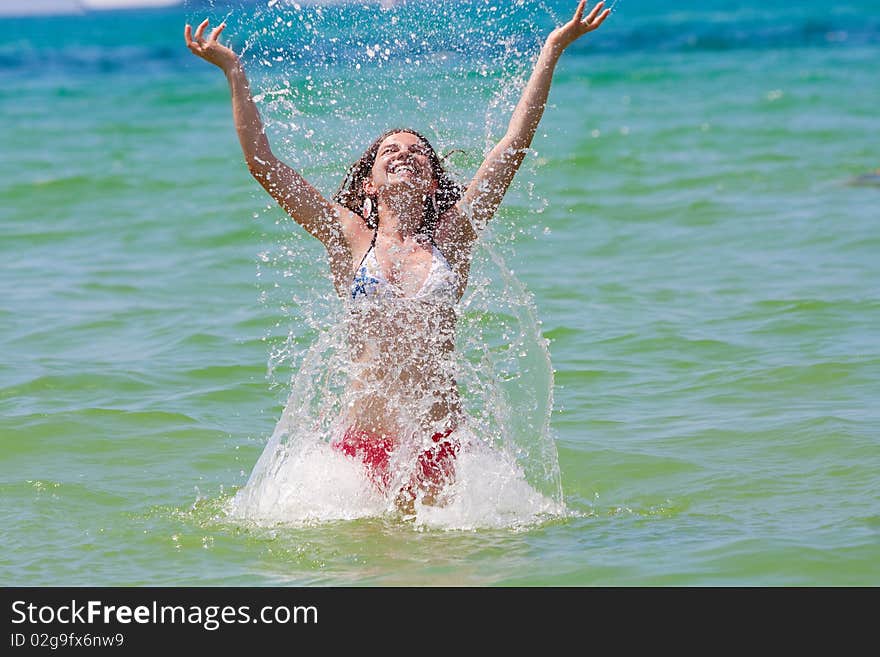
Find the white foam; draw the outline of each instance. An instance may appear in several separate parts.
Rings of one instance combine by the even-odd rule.
[[[377,489],[358,460],[344,455],[330,447],[329,443],[317,436],[304,436],[290,445],[272,441],[250,480],[234,497],[229,508],[230,517],[261,525],[282,524],[297,525],[371,517],[396,517],[402,522],[413,522],[417,527],[468,530],[480,528],[519,527],[533,524],[564,513],[564,506],[541,494],[529,485],[515,459],[485,444],[477,436],[460,432],[456,435],[462,446],[455,462],[455,481],[443,492],[435,505],[429,506],[415,501],[415,516],[403,516],[395,505],[396,486],[386,494]]]
[[[327,443],[313,438],[300,440],[292,445],[278,444],[267,447],[276,451],[270,455],[270,463],[265,471],[257,472],[233,498],[230,510],[230,517],[248,520],[261,524],[284,523],[299,524],[313,522],[354,519],[382,515],[386,510],[387,502],[367,477],[363,465],[333,449]]]
[[[417,504],[415,521],[417,525],[434,528],[467,530],[483,528],[523,527],[565,514],[564,506],[538,492],[528,483],[522,470],[511,456],[489,446],[476,438],[465,443],[456,461],[456,479],[446,492],[441,505],[429,506]]]

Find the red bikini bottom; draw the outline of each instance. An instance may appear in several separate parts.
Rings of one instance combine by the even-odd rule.
[[[454,432],[451,427],[445,431],[433,434],[432,439],[435,444],[418,454],[416,469],[409,482],[400,490],[404,497],[415,499],[417,489],[431,498],[455,477],[454,461],[460,448],[459,440],[448,438]],[[332,447],[348,456],[359,458],[364,464],[371,479],[381,492],[387,492],[391,481],[390,458],[397,441],[382,435],[377,435],[367,430],[350,427],[341,439],[332,443]]]

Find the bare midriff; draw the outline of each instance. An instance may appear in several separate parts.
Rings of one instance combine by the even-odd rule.
[[[400,298],[357,302],[350,315],[348,335],[351,358],[351,378],[344,400],[346,426],[397,441],[404,436],[417,434],[430,435],[450,429],[457,425],[461,414],[461,404],[454,374],[454,358],[456,317],[454,309],[444,304],[434,304],[416,299]]]

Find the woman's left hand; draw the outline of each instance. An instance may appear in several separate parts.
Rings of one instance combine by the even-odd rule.
[[[580,0],[574,15],[569,22],[554,30],[547,39],[564,49],[583,35],[598,28],[611,12],[610,8],[602,11],[605,3],[601,2],[597,3],[586,17],[583,16],[587,0]]]
[[[194,36],[190,24],[185,24],[185,42],[192,53],[201,58],[217,66],[227,73],[239,63],[239,59],[234,51],[219,43],[219,37],[226,25],[225,21],[213,29],[207,39],[202,37],[209,24],[209,19],[205,19],[197,28]]]

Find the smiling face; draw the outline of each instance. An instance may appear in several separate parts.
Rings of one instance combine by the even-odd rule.
[[[431,195],[437,188],[437,181],[432,167],[431,148],[416,135],[406,132],[397,132],[386,137],[380,144],[371,171],[370,179],[365,182],[364,189],[370,195],[374,195],[384,190],[391,191],[411,190],[422,195]]]

